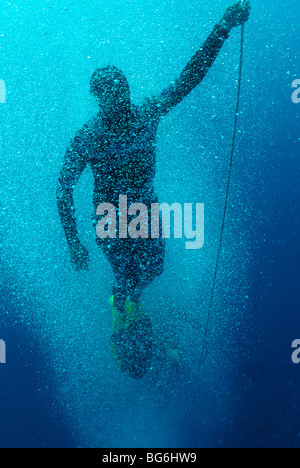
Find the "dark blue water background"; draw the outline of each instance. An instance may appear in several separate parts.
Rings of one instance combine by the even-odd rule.
[[[7,365],[0,365],[0,447],[300,447],[299,368],[291,362],[291,342],[300,338],[299,311],[299,198],[300,105],[291,103],[292,81],[300,77],[299,42],[299,0],[253,2],[252,18],[246,28],[241,108],[228,214],[210,332],[211,342],[204,365],[199,367],[202,326],[206,318],[219,237],[234,116],[239,60],[240,30],[234,30],[205,81],[161,123],[159,133],[156,187],[161,202],[205,203],[205,247],[199,251],[186,251],[183,240],[169,240],[164,275],[145,292],[144,300],[158,332],[185,352],[179,370],[165,363],[138,383],[117,372],[108,344],[112,325],[108,303],[113,278],[109,266],[95,245],[92,224],[92,178],[89,170],[84,174],[75,193],[80,235],[92,254],[91,272],[77,274],[69,268],[67,247],[60,226],[55,203],[55,186],[66,146],[78,128],[97,111],[89,92],[89,79],[95,67],[113,64],[122,69],[129,79],[135,103],[167,86],[179,73],[209,33],[228,3],[224,0],[210,2],[174,0],[91,1],[22,0],[3,3],[0,33],[1,61],[0,76],[7,84],[7,104],[0,104],[1,278],[0,338],[7,342]]]

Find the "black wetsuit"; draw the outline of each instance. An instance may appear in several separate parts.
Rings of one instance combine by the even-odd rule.
[[[190,61],[178,79],[159,95],[146,100],[141,106],[132,105],[131,114],[126,131],[114,133],[107,127],[100,115],[88,122],[76,135],[67,149],[64,164],[59,180],[57,192],[58,209],[69,245],[79,241],[76,225],[73,195],[74,188],[86,166],[90,165],[95,179],[94,198],[95,213],[99,203],[111,203],[118,207],[119,195],[128,195],[128,206],[134,203],[144,203],[150,211],[151,203],[158,203],[153,184],[156,166],[156,134],[160,120],[189,94],[203,79],[214,62],[224,42],[229,36],[228,31],[217,25],[201,48]],[[163,272],[165,245],[164,239],[101,239],[97,237],[97,243],[101,246],[113,269],[116,280],[113,293],[124,298],[130,295],[138,294],[157,276]],[[95,214],[95,227],[97,222]]]

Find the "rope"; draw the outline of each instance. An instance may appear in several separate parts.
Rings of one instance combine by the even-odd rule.
[[[214,273],[211,293],[207,318],[204,329],[203,342],[200,357],[199,370],[197,380],[199,377],[200,371],[208,345],[208,334],[212,313],[218,272],[222,248],[224,233],[228,204],[230,186],[235,148],[240,102],[241,89],[243,65],[244,47],[244,35],[245,25],[242,23],[240,54],[239,75],[237,95],[234,125],[232,142],[229,166],[227,181],[226,194],[221,228],[220,239],[219,243],[216,263]]]

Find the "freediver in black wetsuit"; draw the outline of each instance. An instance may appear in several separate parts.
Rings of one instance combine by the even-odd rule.
[[[117,207],[120,195],[128,195],[128,204],[139,203],[145,204],[150,212],[152,203],[159,203],[153,185],[155,173],[156,153],[156,133],[161,119],[187,96],[204,78],[217,57],[232,28],[237,27],[248,20],[250,12],[250,2],[240,1],[226,10],[224,15],[216,25],[204,44],[188,63],[179,77],[159,95],[146,100],[140,107],[131,103],[129,85],[127,79],[119,69],[109,66],[95,71],[91,79],[91,93],[95,96],[100,107],[100,112],[79,131],[71,142],[67,150],[57,189],[57,201],[60,216],[70,250],[72,265],[78,270],[87,270],[89,263],[89,253],[80,241],[76,225],[73,195],[74,188],[87,165],[91,167],[95,179],[94,194],[94,203],[95,211],[100,203],[111,203]],[[121,330],[128,330],[127,320],[133,314],[135,321],[140,314],[125,301],[133,301],[136,305],[142,292],[153,280],[163,272],[165,240],[160,235],[160,239],[125,239],[97,238],[97,242],[102,249],[113,269],[116,283],[113,288],[114,336],[117,336],[116,324],[122,322]],[[121,343],[115,343],[116,348]]]

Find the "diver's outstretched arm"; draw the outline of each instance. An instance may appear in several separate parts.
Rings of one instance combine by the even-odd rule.
[[[231,29],[240,25],[248,20],[250,13],[250,1],[244,0],[237,3],[226,10],[224,14],[211,33],[203,45],[193,57],[186,66],[178,79],[159,95],[147,100],[145,106],[148,107],[148,112],[154,117],[160,118],[165,115],[178,104],[201,82],[215,61],[225,41],[229,36]]]
[[[86,166],[86,161],[81,152],[83,149],[79,138],[75,138],[67,150],[65,157],[63,168],[58,181],[56,194],[57,200],[57,205],[62,224],[68,244],[70,249],[71,263],[75,268],[77,270],[88,270],[89,257],[88,252],[84,246],[80,242],[76,223],[73,192],[76,185],[82,173]]]
[[[215,61],[226,39],[229,39],[229,30],[219,24],[217,24],[201,48],[188,63],[181,74],[178,83],[180,87],[182,98],[189,94],[204,78]]]

